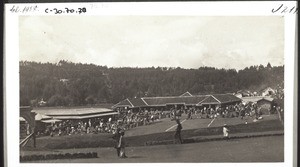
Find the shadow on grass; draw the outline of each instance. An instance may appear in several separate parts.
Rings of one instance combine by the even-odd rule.
[[[141,156],[128,156],[128,158],[136,159],[143,158],[145,157]]]

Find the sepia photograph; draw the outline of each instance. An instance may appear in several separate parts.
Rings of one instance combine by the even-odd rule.
[[[10,16],[16,20],[9,26],[17,26],[16,30],[6,30],[16,34],[7,39],[7,44],[14,45],[7,52],[6,69],[14,69],[7,76],[7,118],[6,122],[7,134],[8,162],[20,165],[48,165],[77,164],[97,166],[102,165],[135,165],[153,163],[202,165],[207,164],[218,165],[236,163],[247,165],[285,166],[292,164],[293,112],[293,86],[292,82],[293,54],[293,28],[289,28],[287,23],[293,23],[291,13],[288,17],[276,13],[282,6],[275,4],[268,9],[272,14],[232,14],[212,13],[207,10],[198,13],[197,5],[201,10],[200,4],[181,4],[182,9],[175,5],[167,10],[161,7],[143,5],[131,6],[125,3],[107,5],[98,3],[92,5],[62,6],[48,5],[35,7],[41,14],[23,14]],[[88,13],[92,10],[98,10],[96,14]],[[230,9],[225,4],[223,9]],[[124,6],[125,11],[119,9]],[[11,8],[16,10],[16,5]]]
[[[19,16],[20,58],[20,162],[104,162],[108,163],[131,162],[284,162],[284,40],[284,18],[275,16],[216,16],[212,17],[188,16],[59,16]]]

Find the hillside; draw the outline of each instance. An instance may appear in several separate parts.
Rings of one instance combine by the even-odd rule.
[[[105,66],[99,66],[92,64],[88,64],[74,63],[62,60],[58,63],[44,63],[20,61],[20,105],[35,105],[42,100],[46,102],[48,106],[70,106],[93,105],[101,103],[116,103],[125,98],[129,98],[147,96],[162,96],[179,95],[187,91],[193,94],[224,93],[231,93],[243,89],[258,91],[268,86],[276,88],[278,84],[282,85],[284,77],[284,66],[279,66],[273,67],[269,64],[266,66],[261,65],[248,67],[242,70],[228,69],[219,69],[211,67],[201,67],[197,69],[190,69],[163,67],[139,68],[109,68]]]

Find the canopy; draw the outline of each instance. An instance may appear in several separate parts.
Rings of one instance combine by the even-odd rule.
[[[51,119],[51,117],[46,115],[37,113],[35,116],[35,120],[38,121],[49,119]]]
[[[63,120],[55,119],[51,119],[47,120],[43,120],[40,122],[49,123],[61,122]]]
[[[36,114],[35,116],[35,120],[38,121],[45,120],[53,118],[51,117],[46,115],[40,114]],[[23,117],[19,117],[19,121],[26,121]]]

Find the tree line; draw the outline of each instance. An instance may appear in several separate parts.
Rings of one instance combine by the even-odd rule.
[[[129,98],[151,96],[170,96],[179,95],[187,91],[194,94],[232,93],[242,89],[254,91],[258,91],[268,86],[274,87],[283,82],[284,76],[284,66],[276,66],[272,67],[270,63],[266,65],[251,66],[241,70],[229,69],[220,69],[212,67],[201,67],[197,69],[188,69],[169,67],[130,68],[129,67],[113,68],[91,64],[74,63],[68,61],[62,60],[57,63],[46,63],[23,61],[19,61],[20,71],[20,105],[29,105],[36,106],[41,101],[45,101],[47,106],[76,106],[93,105],[107,103],[116,103],[124,99]]]

